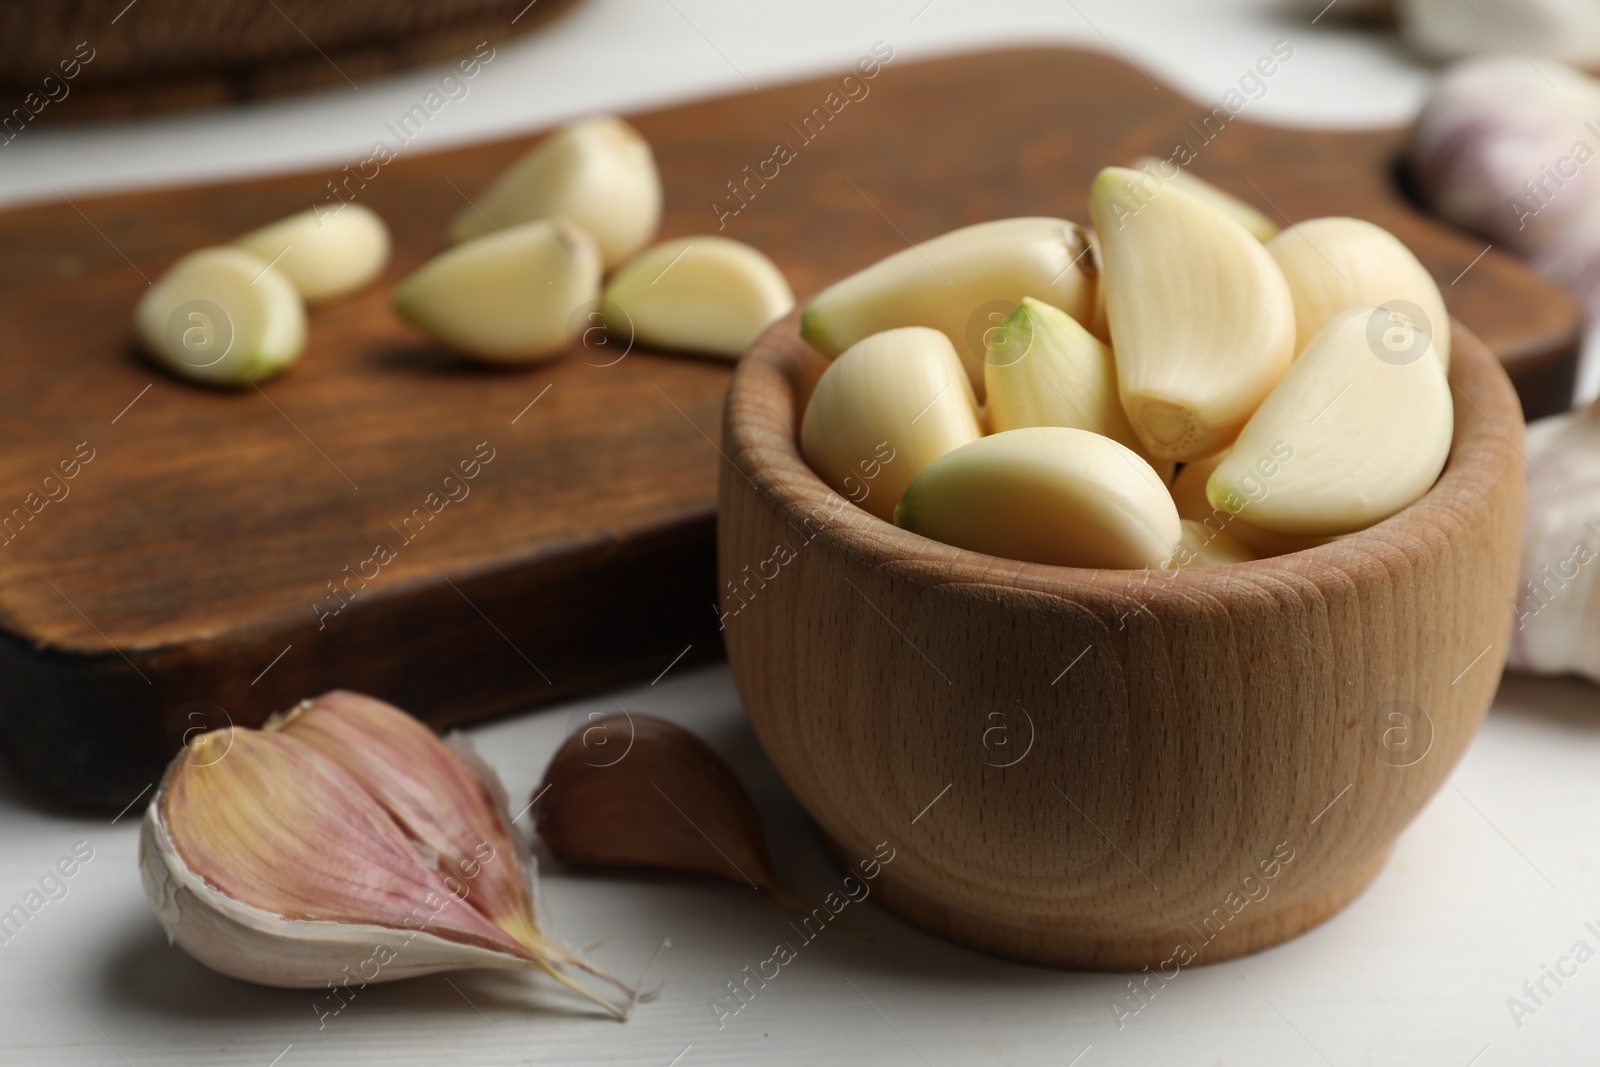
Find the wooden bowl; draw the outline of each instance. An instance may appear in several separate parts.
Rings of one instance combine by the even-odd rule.
[[[722,612],[728,654],[752,727],[780,774],[852,869],[887,843],[894,855],[872,887],[888,908],[932,933],[1006,957],[1076,968],[1162,970],[1239,956],[1293,937],[1342,909],[1377,875],[1396,838],[1446,780],[1492,702],[1507,647],[1521,526],[1523,425],[1517,398],[1501,366],[1473,336],[1454,324],[1455,439],[1444,474],[1425,498],[1384,523],[1328,546],[1258,562],[1174,573],[1073,569],[1017,562],[947,546],[898,529],[843,500],[811,472],[796,449],[799,414],[825,359],[799,339],[795,315],[770,328],[739,366],[726,403],[718,528]]]

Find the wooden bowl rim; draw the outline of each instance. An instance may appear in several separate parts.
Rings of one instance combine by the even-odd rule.
[[[1128,602],[1130,587],[1144,576],[1159,575],[1164,581],[1143,583],[1142,606],[1161,605],[1174,608],[1194,599],[1238,598],[1246,588],[1263,588],[1295,578],[1321,585],[1386,581],[1392,567],[1415,557],[1417,544],[1431,557],[1443,553],[1455,533],[1491,520],[1491,509],[1513,505],[1501,488],[1523,471],[1521,406],[1500,361],[1468,330],[1452,318],[1452,356],[1449,378],[1455,398],[1455,432],[1446,466],[1436,484],[1418,501],[1386,520],[1329,544],[1244,563],[1170,571],[1076,568],[1018,561],[951,546],[902,529],[848,502],[818,477],[800,455],[797,437],[798,397],[807,390],[809,357],[825,358],[799,336],[799,309],[769,327],[741,360],[730,385],[724,412],[725,457],[736,475],[746,476],[764,501],[784,514],[794,529],[816,507],[843,500],[844,508],[812,537],[859,556],[868,566],[903,569],[929,583],[1002,586],[1107,606]]]

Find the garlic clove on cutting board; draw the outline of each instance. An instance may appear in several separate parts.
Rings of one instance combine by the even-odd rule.
[[[650,247],[622,266],[604,289],[602,309],[608,330],[633,338],[647,346],[705,354],[736,361],[767,326],[793,309],[795,297],[781,271],[766,255],[741,242],[713,235],[700,235],[666,241]]]
[[[562,216],[592,236],[608,269],[617,266],[646,245],[655,234],[661,218],[663,192],[650,144],[629,124],[616,116],[601,115],[577,120],[551,134],[513,164],[455,218],[450,233],[456,241],[468,240],[537,220]]]
[[[285,369],[300,356],[305,341],[306,317],[302,297],[285,275],[265,261],[239,248],[215,247],[198,250],[180,259],[147,289],[135,309],[135,324],[144,349],[158,362],[182,378],[213,385],[242,386],[265,380]]]
[[[431,259],[401,283],[393,299],[396,311],[437,341],[470,356],[492,363],[529,364],[551,360],[564,352],[579,323],[574,314],[599,295],[601,255],[589,235],[560,219],[528,223],[467,241]]]
[[[314,209],[292,215],[236,239],[232,244],[277,267],[295,286],[307,302],[315,302],[333,299],[353,292],[371,283],[389,262],[390,238],[386,225],[376,213],[359,204],[343,203],[336,209]]]

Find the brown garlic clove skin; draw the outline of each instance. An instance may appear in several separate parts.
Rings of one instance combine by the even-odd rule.
[[[571,865],[618,867],[650,867],[707,873],[764,890],[786,900],[771,866],[759,813],[733,772],[709,745],[687,729],[656,717],[623,713],[594,721],[568,739],[554,755],[537,792],[536,826],[540,837],[558,860]]]

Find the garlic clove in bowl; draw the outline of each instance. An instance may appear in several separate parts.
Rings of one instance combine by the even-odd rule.
[[[1133,161],[1131,168],[1142,172],[1160,183],[1171,182],[1184,191],[1205,201],[1236,220],[1262,243],[1268,242],[1279,233],[1279,227],[1259,210],[1230,193],[1195,175],[1173,161],[1153,156],[1143,156]]]
[[[1103,169],[1091,187],[1090,202],[1104,261],[1101,273],[1123,407],[1148,452],[1158,458],[1182,461],[1208,456],[1228,446],[1294,358],[1295,320],[1290,290],[1281,270],[1262,244],[1232,216],[1171,183],[1158,186],[1140,172],[1115,167]]]
[[[826,288],[807,305],[802,316],[802,336],[823,354],[833,358],[869,335],[895,328],[917,326],[938,329],[948,337],[965,366],[975,395],[983,399],[985,337],[1023,297],[1031,296],[1061,309],[1084,323],[1093,318],[1096,262],[1085,231],[1074,223],[1048,217],[1024,217],[985,222],[957,229],[896,253]]]
[[[806,407],[799,434],[800,449],[817,474],[843,496],[881,518],[891,521],[897,501],[916,475],[943,454],[983,436],[978,411],[965,371],[951,343],[940,331],[925,327],[903,327],[871,335],[844,352],[824,370]]]
[[[1113,351],[1064,311],[1027,296],[989,336],[985,362],[986,420],[990,433],[1035,426],[1062,426],[1092,431],[1108,437],[1145,456],[1142,443],[1128,420],[1119,397]],[[1155,461],[1151,465],[1170,477],[1173,464]]]
[[[1168,567],[1184,531],[1165,484],[1148,463],[1127,447],[1091,431],[1061,427],[1034,427],[991,434],[954,450],[929,465],[911,482],[895,511],[895,525],[945,544],[1015,560],[1069,567],[1127,568]]]
[[[1251,418],[1207,482],[1207,497],[1214,506],[1262,527],[1283,533],[1322,536],[1355,532],[1388,518],[1419,499],[1436,482],[1450,451],[1454,429],[1453,398],[1442,362],[1434,356],[1432,338],[1402,314],[1383,307],[1355,308],[1338,315],[1319,333]]]
[[[1279,265],[1289,285],[1295,310],[1297,355],[1338,314],[1354,307],[1382,305],[1398,308],[1407,305],[1418,326],[1434,338],[1433,350],[1448,370],[1449,354],[1448,314],[1436,281],[1411,251],[1398,238],[1381,227],[1361,219],[1332,217],[1298,222],[1267,243],[1267,249]]]

